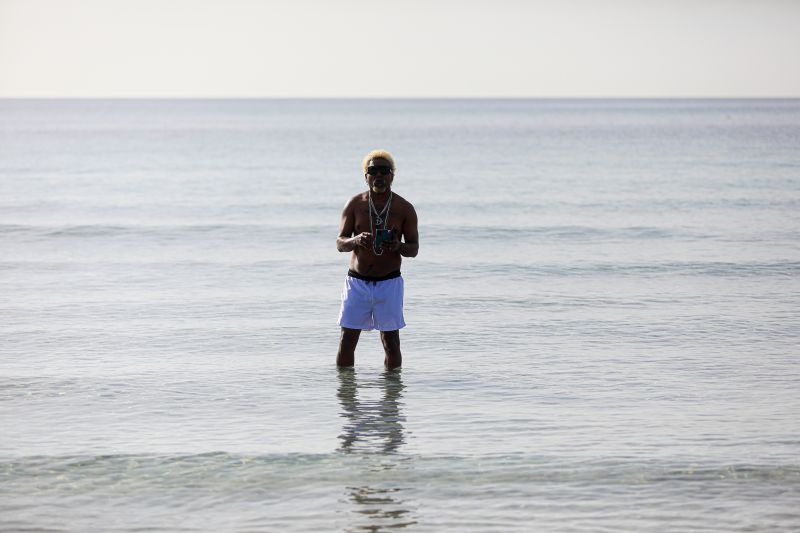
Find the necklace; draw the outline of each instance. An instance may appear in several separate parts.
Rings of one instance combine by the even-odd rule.
[[[384,231],[388,223],[389,211],[392,198],[392,194],[391,190],[383,209],[379,213],[374,204],[371,197],[371,190],[368,190],[368,203],[370,211],[370,231],[373,236],[372,248],[374,254],[378,256],[383,255],[383,250],[377,247],[376,246],[377,236],[375,230],[379,230],[382,223]],[[375,225],[373,228],[373,212],[375,216]],[[380,218],[385,215],[385,218]]]
[[[375,214],[375,221],[376,225],[379,225],[385,221],[385,220],[381,218],[385,212],[387,220],[392,197],[392,193],[391,190],[387,200],[383,208],[379,214],[372,200],[371,195],[371,191],[368,191],[368,197],[370,212]]]

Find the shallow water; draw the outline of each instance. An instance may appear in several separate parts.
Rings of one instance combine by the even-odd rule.
[[[800,103],[796,101],[20,101],[0,100],[0,317],[0,530],[375,531],[404,528],[410,531],[794,530],[800,526],[798,355],[800,284]],[[338,299],[348,259],[333,248],[340,208],[361,186],[360,156],[377,145],[391,149],[399,159],[395,190],[414,203],[420,216],[421,254],[402,265],[407,288],[403,371],[385,373],[377,334],[362,334],[354,372],[335,369]]]

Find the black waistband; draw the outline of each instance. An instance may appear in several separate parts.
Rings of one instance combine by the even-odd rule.
[[[383,281],[396,278],[401,276],[400,269],[383,276],[368,276],[360,274],[349,268],[348,272],[348,276],[370,282],[374,282]]]

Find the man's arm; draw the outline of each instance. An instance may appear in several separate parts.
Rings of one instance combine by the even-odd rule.
[[[417,215],[413,207],[409,204],[410,210],[405,222],[403,231],[404,241],[400,244],[399,251],[400,255],[406,257],[416,257],[418,253],[419,247],[418,222]]]
[[[346,205],[343,210],[341,218],[339,235],[336,240],[336,247],[339,252],[352,252],[357,246],[367,247],[370,243],[371,234],[363,233],[353,237],[355,222],[354,201],[351,199]]]

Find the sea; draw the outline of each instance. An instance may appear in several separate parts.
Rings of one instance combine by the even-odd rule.
[[[799,531],[800,517],[800,100],[493,99],[3,100],[0,110],[0,531],[450,532]],[[392,151],[398,164],[392,190],[414,204],[419,218],[420,255],[403,261],[406,327],[401,332],[403,368],[386,372],[378,333],[362,333],[353,369],[337,369],[338,312],[349,256],[335,249],[343,205],[366,187],[360,159],[376,147]]]

